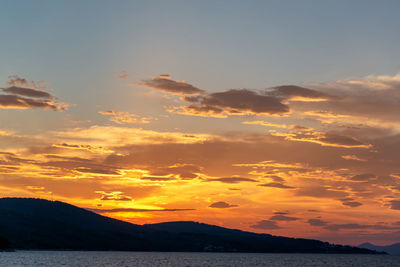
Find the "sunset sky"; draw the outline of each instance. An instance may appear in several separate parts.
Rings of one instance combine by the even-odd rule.
[[[366,241],[383,245],[400,241],[400,33],[400,1],[120,1],[50,1],[3,1],[0,10],[0,197],[32,197],[58,200],[93,210],[101,214],[139,224],[183,220],[196,221],[249,231],[294,237],[313,238],[336,243],[356,245]]]

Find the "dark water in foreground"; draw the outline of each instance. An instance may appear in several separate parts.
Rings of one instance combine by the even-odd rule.
[[[38,266],[45,267],[68,266],[78,267],[83,266],[87,267],[92,266],[110,266],[114,267],[135,266],[219,266],[315,266],[389,266],[400,266],[400,256],[380,255],[354,255],[324,254],[263,254],[241,253],[204,253],[154,252],[95,252],[73,251],[19,251],[15,252],[4,252],[0,253],[0,267],[26,266],[33,267]]]

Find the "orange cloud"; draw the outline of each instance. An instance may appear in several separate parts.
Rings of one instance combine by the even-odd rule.
[[[64,140],[71,144],[80,143],[85,142],[90,145],[109,147],[110,146],[120,146],[132,144],[150,144],[173,143],[180,143],[185,144],[196,143],[200,143],[212,138],[212,135],[204,134],[190,134],[178,132],[160,132],[135,128],[111,126],[92,126],[88,128],[77,128],[60,131],[55,131],[51,134],[56,138]]]
[[[358,156],[354,155],[343,155],[341,156],[343,159],[350,160],[358,161],[362,162],[366,162],[369,160],[360,158]]]
[[[347,118],[351,117],[351,116],[343,114],[338,114],[331,112],[327,111],[323,111],[322,110],[318,111],[310,111],[304,112],[305,115],[314,116],[325,118]]]
[[[132,201],[132,198],[128,196],[124,195],[123,196],[123,192],[116,191],[112,192],[96,191],[96,193],[101,194],[100,200],[105,201],[113,200],[114,201]]]
[[[305,132],[292,131],[288,133],[281,133],[275,132],[271,133],[271,135],[284,137],[286,140],[295,141],[315,143],[324,146],[338,147],[347,148],[363,148],[367,149],[373,146],[370,144],[365,144],[355,138],[343,135],[331,133],[317,132],[313,132],[309,133]]]
[[[264,161],[256,163],[247,163],[233,164],[233,166],[244,167],[255,167],[270,168],[274,168],[295,169],[302,169],[306,167],[300,163],[282,163],[270,160],[268,161]]]
[[[60,143],[62,144],[53,144],[52,146],[54,147],[68,149],[81,150],[90,151],[88,152],[107,154],[114,153],[114,151],[110,149],[106,149],[106,148],[100,146],[86,145],[78,144],[76,145],[64,143]]]
[[[99,114],[112,116],[109,121],[112,121],[118,124],[147,124],[151,122],[152,118],[146,117],[139,117],[138,115],[129,113],[130,112],[118,112],[114,110],[110,110],[106,111],[100,111],[98,112]]]
[[[313,129],[313,128],[296,125],[292,125],[280,124],[272,123],[264,121],[244,121],[243,124],[252,125],[258,125],[272,127],[276,128],[291,129],[306,131],[312,131]]]

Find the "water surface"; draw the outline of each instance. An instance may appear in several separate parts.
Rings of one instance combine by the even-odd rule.
[[[0,253],[0,266],[24,266],[34,267],[36,266],[47,267],[66,266],[81,267],[97,266],[95,267],[108,266],[116,267],[133,266],[178,266],[275,266],[322,266],[326,267],[331,266],[336,266],[340,267],[345,266],[400,266],[400,256],[382,255],[362,255],[322,254],[282,254],[234,253],[194,253],[172,252],[97,252],[75,251],[19,251],[15,252],[4,252]]]

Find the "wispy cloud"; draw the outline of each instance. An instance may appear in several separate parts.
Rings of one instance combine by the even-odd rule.
[[[130,112],[120,112],[113,110],[109,110],[107,111],[99,111],[99,115],[100,114],[108,116],[111,116],[110,121],[114,122],[118,124],[146,124],[150,123],[153,119],[149,117],[140,117],[139,115],[128,113]]]

